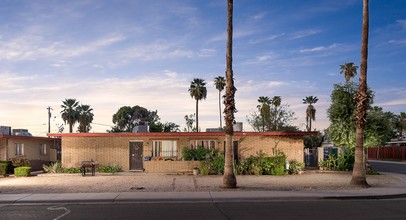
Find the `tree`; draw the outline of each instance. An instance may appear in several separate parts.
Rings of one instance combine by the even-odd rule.
[[[206,99],[207,94],[207,90],[205,86],[206,84],[206,83],[204,79],[194,78],[191,82],[189,90],[190,96],[196,100],[196,132],[200,131],[199,130],[198,110],[198,102],[203,99]]]
[[[195,121],[194,116],[195,118],[195,114],[190,114],[192,115],[187,116],[189,115],[185,115],[184,118],[186,121],[186,126],[185,131],[189,132],[193,132],[195,130],[195,126],[194,128],[193,125]]]
[[[91,126],[90,124],[92,123],[94,114],[92,113],[93,109],[89,107],[91,106],[89,105],[84,105],[82,104],[78,106],[77,107],[76,109],[78,113],[78,120],[79,124],[78,128],[78,132],[83,133],[88,133],[92,127]]]
[[[79,117],[78,113],[76,109],[79,103],[75,100],[77,99],[65,99],[62,104],[61,107],[63,109],[61,112],[61,116],[64,122],[64,123],[69,125],[69,133],[72,133],[74,124],[78,121],[78,117]]]
[[[311,131],[312,125],[312,121],[315,121],[316,110],[314,106],[311,104],[313,104],[317,103],[318,99],[316,96],[308,96],[304,99],[303,100],[303,104],[308,104],[308,106],[306,110],[306,125],[307,131]]]
[[[220,125],[220,129],[224,128],[223,127],[222,125],[222,121],[221,104],[221,93],[224,89],[226,84],[225,82],[225,78],[221,76],[217,76],[219,77],[215,77],[214,82],[216,89],[220,92],[218,93],[219,105],[219,113]]]
[[[356,136],[355,159],[354,166],[352,174],[352,178],[350,184],[355,186],[362,187],[369,187],[369,186],[366,180],[366,174],[364,150],[364,133],[365,125],[367,114],[368,103],[367,84],[367,68],[368,46],[369,19],[369,0],[363,0],[363,11],[362,34],[361,61],[360,76],[360,84],[358,90],[357,96],[356,115]]]
[[[353,78],[357,73],[357,66],[355,66],[353,62],[349,62],[342,65],[340,65],[340,74],[344,74],[346,82],[348,83],[352,77]]]
[[[112,122],[116,125],[112,128],[111,132],[132,132],[133,127],[140,124],[140,122],[147,122],[153,129],[156,122],[157,123],[160,119],[156,111],[150,111],[143,107],[137,105],[132,107],[128,106],[124,106],[119,109],[113,116]],[[152,129],[151,132],[155,131],[157,130]]]
[[[158,122],[154,124],[152,124],[152,128],[150,125],[150,131],[153,132],[179,132],[180,130],[179,128],[180,126],[172,122],[168,122],[162,123],[163,122]],[[152,130],[154,131],[151,131]]]
[[[295,131],[298,129],[295,127],[290,125],[290,122],[295,119],[294,117],[294,113],[288,109],[289,105],[282,104],[282,100],[280,96],[274,96],[271,100],[267,97],[261,96],[257,101],[264,104],[256,106],[259,112],[260,113],[254,112],[249,116],[246,116],[248,122],[252,127],[256,131]]]
[[[266,128],[269,123],[270,117],[270,110],[271,100],[266,96],[260,96],[258,100],[257,101],[261,104],[257,105],[257,110],[258,108],[259,112],[261,118],[262,132],[266,131]]]
[[[234,115],[236,111],[235,104],[235,96],[236,88],[234,87],[234,83],[232,65],[232,41],[233,27],[232,23],[233,13],[233,0],[228,0],[228,4],[227,10],[228,14],[227,19],[227,31],[226,54],[226,91],[224,103],[225,105],[224,113],[225,113],[226,130],[226,134],[225,141],[226,139],[225,154],[225,164],[223,178],[223,188],[237,188],[237,182],[236,177],[234,171],[234,161],[233,138],[234,131],[233,128],[233,124],[235,120]]]

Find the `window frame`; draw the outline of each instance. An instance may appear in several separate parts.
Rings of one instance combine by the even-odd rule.
[[[177,140],[153,140],[152,143],[152,150],[151,154],[153,158],[159,157],[166,158],[176,158],[178,154]]]
[[[24,156],[24,144],[22,143],[14,143],[14,155],[17,156]]]
[[[191,139],[193,140],[189,140],[189,145],[191,149],[195,149],[200,146],[201,146],[208,150],[214,149],[218,149],[218,140],[211,140],[213,139],[207,140],[203,140]]]
[[[47,155],[47,145],[42,143],[40,144],[38,144],[39,150],[40,155]]]

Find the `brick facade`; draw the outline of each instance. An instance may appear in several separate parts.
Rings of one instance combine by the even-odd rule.
[[[192,161],[182,161],[182,149],[185,147],[190,147],[190,141],[200,140],[210,141],[215,144],[216,149],[222,152],[224,151],[224,146],[225,134],[220,132],[181,132],[177,133],[114,133],[60,134],[50,134],[50,136],[56,135],[61,136],[62,142],[62,163],[63,167],[80,167],[82,161],[87,161],[92,159],[102,165],[118,164],[124,170],[130,170],[130,142],[138,142],[142,143],[142,166],[145,171],[152,172],[181,172],[188,170],[196,166],[196,162]],[[236,132],[234,136],[234,141],[238,143],[238,151],[241,156],[246,157],[257,153],[261,151],[269,155],[273,155],[275,151],[281,151],[285,153],[289,160],[294,159],[300,162],[304,162],[303,143],[303,135],[313,135],[314,132]],[[155,161],[152,151],[153,151],[153,141],[176,141],[176,156],[171,157],[172,161]],[[151,161],[146,160],[151,157]]]

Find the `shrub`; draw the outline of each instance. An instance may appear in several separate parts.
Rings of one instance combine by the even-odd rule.
[[[14,172],[15,176],[20,177],[26,177],[30,175],[31,171],[31,167],[23,166],[19,167],[18,167],[14,169]]]
[[[268,156],[261,151],[260,152],[247,158],[242,158],[236,166],[236,170],[238,174],[249,175],[285,175],[286,156],[281,152],[278,153],[277,156]]]
[[[223,154],[217,151],[212,149],[206,154],[206,158],[203,162],[202,160],[200,165],[201,169],[201,174],[204,175],[212,174],[213,175],[223,174],[224,172],[224,168],[225,160]]]
[[[288,169],[289,174],[298,174],[300,170],[301,171],[305,167],[304,163],[301,163],[294,159],[289,161],[289,171]]]
[[[30,164],[29,160],[27,158],[17,157],[19,158],[14,158],[10,161],[12,161],[12,165],[15,167],[29,166]]]
[[[3,175],[5,177],[7,173],[7,170],[8,164],[4,163],[0,163],[0,175]]]
[[[121,167],[116,164],[110,164],[112,165],[107,165],[101,166],[98,168],[98,172],[105,173],[110,173],[112,174],[122,171]]]
[[[340,171],[349,171],[353,169],[353,167],[355,159],[354,153],[354,149],[352,149],[344,148],[343,152],[338,156],[332,155],[334,154],[329,154],[328,158],[323,160],[319,162],[319,167],[325,167],[329,170]]]
[[[72,167],[70,168],[63,168],[62,172],[65,173],[81,173],[81,169],[80,168]]]
[[[0,161],[0,164],[6,164],[6,174],[13,174],[14,172],[14,168],[16,168],[12,165],[12,161],[8,160],[3,160],[5,161]]]
[[[195,149],[190,149],[186,147],[185,146],[182,150],[182,156],[184,160],[191,160],[202,161],[206,159],[206,155],[210,153],[210,150],[207,149],[201,146],[200,146]]]
[[[60,161],[56,161],[55,163],[51,163],[50,165],[43,165],[43,168],[46,173],[62,173],[63,171],[62,165]]]

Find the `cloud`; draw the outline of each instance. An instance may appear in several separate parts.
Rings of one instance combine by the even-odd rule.
[[[389,40],[388,43],[389,44],[401,45],[406,44],[406,39],[402,39],[404,40]]]
[[[402,29],[406,29],[406,20],[397,20],[396,23],[401,26]]]
[[[133,47],[123,52],[125,58],[133,58],[138,59],[142,61],[149,61],[162,60],[178,58],[190,58],[194,56],[194,52],[192,50],[184,49],[183,50],[182,46],[176,43],[171,43],[166,41],[160,40],[155,41],[155,42],[148,44]]]
[[[247,61],[243,63],[246,64],[259,64],[268,63],[274,56],[271,54],[264,54],[266,55],[261,55],[256,57],[253,59],[247,60]]]
[[[285,33],[283,33],[274,35],[268,37],[255,40],[250,40],[249,43],[252,44],[256,44],[270,41],[274,40],[285,35]]]
[[[321,32],[321,30],[315,29],[307,29],[309,30],[304,30],[298,31],[292,34],[292,36],[288,39],[293,40],[298,39],[306,37],[317,34]]]
[[[339,45],[335,44],[331,44],[333,45],[330,45],[326,47],[322,46],[311,48],[306,49],[302,49],[298,52],[303,53],[318,52],[324,51],[336,48]]]

